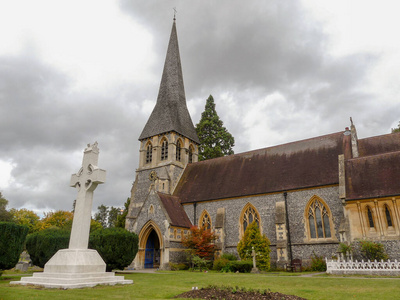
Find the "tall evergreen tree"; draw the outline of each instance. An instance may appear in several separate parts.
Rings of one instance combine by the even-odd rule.
[[[391,132],[394,133],[400,132],[400,121],[397,128],[392,128]]]
[[[206,102],[205,109],[202,114],[200,122],[196,126],[196,131],[201,143],[199,149],[199,159],[200,161],[223,156],[233,154],[234,138],[223,125],[223,121],[219,117],[216,111],[213,97],[210,95]]]

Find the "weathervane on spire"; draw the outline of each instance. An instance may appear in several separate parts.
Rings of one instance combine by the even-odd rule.
[[[173,8],[174,12],[174,17],[173,19],[175,22],[176,18],[176,14],[177,12],[176,7]]]

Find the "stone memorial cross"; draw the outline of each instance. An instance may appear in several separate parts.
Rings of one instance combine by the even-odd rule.
[[[255,247],[252,247],[252,251],[253,265],[254,270],[256,267],[256,254],[254,248]]]
[[[75,209],[71,233],[69,245],[69,249],[88,249],[88,245],[90,228],[91,216],[93,197],[93,193],[98,184],[104,183],[106,178],[106,171],[98,168],[97,168],[99,152],[97,141],[92,145],[88,144],[88,147],[85,149],[83,159],[82,166],[78,173],[72,175],[70,186],[78,188],[78,193],[76,201]]]

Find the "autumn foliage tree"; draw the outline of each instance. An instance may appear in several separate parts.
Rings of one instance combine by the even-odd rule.
[[[57,227],[63,229],[71,229],[72,225],[73,215],[73,213],[69,211],[56,210],[58,211],[53,212],[51,211],[45,214],[44,218],[40,221],[39,226],[39,230],[41,230],[52,227]]]
[[[183,245],[187,248],[189,253],[193,256],[197,256],[203,259],[209,260],[213,258],[214,254],[216,248],[214,243],[216,236],[210,229],[206,229],[203,227],[200,228],[196,226],[192,226],[188,235],[184,236],[182,240]]]

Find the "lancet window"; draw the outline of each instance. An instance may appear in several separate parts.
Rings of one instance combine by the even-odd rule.
[[[374,228],[375,227],[374,224],[373,215],[371,210],[369,206],[367,206],[367,213],[368,223],[370,228]]]
[[[210,216],[207,211],[204,211],[200,219],[200,221],[199,223],[201,228],[203,228],[211,230],[212,226],[211,220]]]
[[[176,159],[177,161],[181,161],[181,142],[179,139],[176,145]]]
[[[253,222],[255,221],[260,228],[260,219],[259,215],[254,206],[249,203],[244,208],[242,212],[241,219],[241,220],[242,233],[243,235],[249,225]]]
[[[162,142],[161,153],[161,160],[167,160],[168,158],[168,142],[165,138]]]
[[[146,163],[151,163],[152,161],[152,145],[150,142],[147,146],[146,153]]]
[[[385,207],[385,214],[388,227],[392,227],[393,226],[392,222],[391,213],[389,208],[386,204]]]
[[[307,208],[307,217],[309,233],[311,239],[316,239],[331,238],[331,218],[330,213],[326,204],[324,204],[322,200],[316,197],[314,197],[310,202]]]

